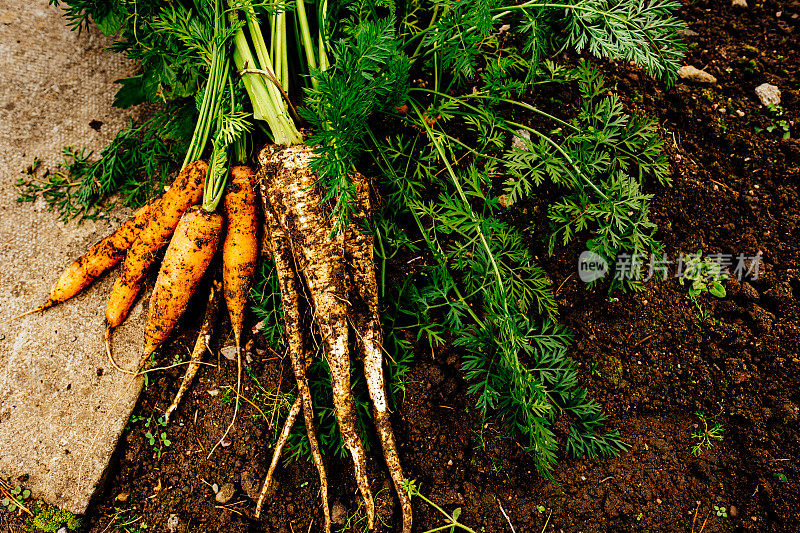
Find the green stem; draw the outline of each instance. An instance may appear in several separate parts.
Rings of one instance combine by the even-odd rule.
[[[288,77],[288,63],[286,55],[287,47],[285,43],[286,32],[285,28],[286,20],[285,13],[272,15],[273,25],[271,35],[272,45],[272,55],[267,51],[267,47],[254,12],[245,11],[248,29],[258,58],[258,62],[253,55],[243,29],[239,30],[234,38],[234,62],[240,72],[254,110],[254,118],[261,120],[265,120],[276,144],[283,145],[301,144],[303,139],[295,123],[289,115],[287,103],[283,97]],[[242,72],[257,66],[270,74],[269,78],[275,78],[281,86],[282,90],[270,79],[265,80],[263,75],[250,72]],[[230,17],[237,17],[232,11]],[[233,7],[233,1],[229,0],[229,4]]]
[[[477,533],[476,531],[461,523],[450,514],[448,513],[442,508],[426,497],[419,491],[415,491],[415,495],[433,507],[448,519],[452,523],[429,530],[424,533],[431,533],[453,528],[455,526],[460,528],[470,533]]]
[[[427,229],[423,224],[416,207],[418,204],[416,200],[407,198],[404,194],[405,203],[408,207],[417,227],[425,242],[440,267],[447,271],[445,255],[438,243],[431,239]],[[463,304],[468,313],[479,328],[484,328],[484,321],[474,312],[461,292],[452,277],[449,277],[450,288],[456,296],[456,300]],[[374,146],[380,146],[371,129],[367,128],[367,133],[371,138]],[[393,169],[389,166],[387,161],[387,165],[383,170],[388,174],[393,174]],[[376,155],[373,153],[374,160],[378,166],[383,166]]]
[[[297,19],[302,41],[309,73],[309,75],[312,69],[317,69],[317,64],[311,39],[310,29],[307,18],[305,7],[305,2],[302,0],[297,0],[296,6]],[[315,78],[312,78],[312,83],[315,89],[317,86],[317,82]]]
[[[536,135],[544,140],[554,148],[570,164],[577,176],[581,178],[588,186],[594,190],[596,194],[604,200],[609,201],[608,196],[601,191],[582,171],[565,150],[548,136],[531,127],[511,121],[504,121],[509,125],[526,130]],[[458,102],[461,105],[478,113],[481,113],[478,108],[469,104],[464,101],[463,97],[455,97],[448,94],[428,89],[416,88],[412,88],[408,92],[424,92],[432,94]],[[528,110],[537,111],[541,114],[559,122],[564,122],[548,114],[540,111],[531,105]],[[483,95],[472,95],[477,98],[487,98]],[[500,100],[509,103],[516,103],[511,100]],[[527,108],[529,106],[516,102],[518,104]],[[423,120],[426,125],[428,124]]]

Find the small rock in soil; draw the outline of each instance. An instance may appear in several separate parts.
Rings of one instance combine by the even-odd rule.
[[[215,497],[215,500],[219,503],[224,504],[229,502],[233,498],[235,491],[235,486],[231,483],[226,483],[220,488]]]
[[[180,520],[177,514],[170,514],[166,524],[167,528],[170,533],[175,533],[180,523]]]
[[[242,471],[240,478],[240,484],[242,489],[247,495],[251,499],[255,501],[258,499],[259,493],[259,488],[258,483],[252,473],[248,471]]]
[[[732,0],[731,5],[734,7],[747,8],[748,6],[746,0]]]
[[[687,28],[677,31],[678,35],[685,37],[696,37],[700,35],[699,33],[693,30]]]
[[[738,515],[738,510],[736,506],[730,506],[729,511],[729,516],[733,518],[737,517]]]
[[[331,523],[338,525],[343,525],[346,520],[346,515],[347,511],[345,507],[339,500],[333,503],[331,510]]]
[[[704,83],[713,84],[717,82],[717,78],[710,74],[691,65],[685,65],[679,70],[678,74],[680,78],[685,79],[699,83]]]
[[[763,83],[756,88],[755,91],[763,106],[779,105],[781,101],[781,91],[777,86],[767,83]]]
[[[520,129],[516,131],[512,140],[512,147],[520,150],[527,151],[528,147],[527,142],[531,141],[530,140],[530,133],[526,130]]]
[[[236,359],[236,347],[232,345],[230,346],[226,346],[220,349],[220,352],[222,356],[231,361]]]

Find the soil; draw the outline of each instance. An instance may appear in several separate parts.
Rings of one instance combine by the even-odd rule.
[[[712,85],[681,81],[668,90],[630,65],[600,60],[602,72],[616,86],[628,109],[659,118],[673,170],[671,188],[653,187],[652,215],[669,258],[701,249],[707,254],[761,256],[759,276],[726,280],[727,298],[700,297],[700,305],[711,316],[704,321],[673,275],[646,283],[642,292],[608,296],[604,289],[588,290],[574,273],[581,246],[576,244],[547,258],[543,242],[533,243],[555,286],[562,319],[576,335],[570,354],[579,367],[583,384],[631,449],[618,457],[595,460],[562,458],[555,470],[556,485],[540,479],[524,451],[489,423],[478,440],[480,418],[459,371],[458,351],[419,354],[413,367],[413,376],[392,422],[407,477],[417,480],[423,494],[448,511],[461,507],[461,521],[476,531],[560,531],[568,532],[621,531],[800,531],[800,359],[797,352],[800,328],[800,205],[798,196],[800,140],[781,138],[784,119],[792,137],[800,137],[800,50],[797,41],[800,1],[753,1],[748,9],[733,8],[728,0],[685,1],[680,14],[693,30],[685,63],[704,69],[720,80]],[[224,391],[235,382],[235,364],[223,358],[220,370],[204,365],[166,432],[171,445],[151,444],[143,420],[133,421],[121,441],[106,484],[85,520],[89,532],[136,531],[146,522],[149,531],[203,532],[320,531],[321,515],[314,464],[299,461],[278,469],[278,492],[261,521],[252,520],[255,499],[271,458],[270,440],[276,431],[247,404],[227,443],[208,458],[209,449],[222,436],[233,410]],[[364,531],[350,460],[327,458],[334,517],[344,509],[347,531]],[[180,368],[152,377],[134,415],[155,420],[168,406],[181,380]],[[291,385],[289,362],[276,359],[258,335],[249,348],[251,370],[266,386]],[[384,463],[372,449],[370,469],[372,484],[384,516],[399,515]],[[722,438],[697,456],[691,451],[704,427],[697,410],[725,426]],[[783,117],[774,117],[760,103],[753,89],[765,81],[781,87]],[[414,499],[415,532],[444,526],[443,516],[420,499]],[[212,487],[228,483],[235,487],[233,499],[218,504]],[[183,351],[195,341],[191,326],[172,346]],[[0,517],[0,526],[19,532],[23,523],[6,514]],[[218,347],[233,341],[217,338]]]

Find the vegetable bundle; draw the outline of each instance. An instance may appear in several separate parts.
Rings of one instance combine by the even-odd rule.
[[[465,378],[483,416],[496,412],[510,434],[520,440],[542,475],[550,479],[558,445],[553,427],[560,416],[571,418],[566,448],[575,456],[613,455],[626,448],[616,431],[603,429],[605,416],[578,385],[575,367],[566,355],[570,335],[558,322],[552,288],[521,233],[499,216],[499,207],[526,201],[543,185],[559,198],[547,209],[552,228],[548,249],[590,231],[587,246],[611,262],[622,252],[644,253],[658,248],[642,187],[650,176],[666,183],[666,169],[654,123],[624,113],[591,65],[566,68],[548,60],[553,51],[566,49],[633,62],[669,83],[674,78],[681,52],[673,0],[554,0],[549,2],[497,0],[314,1],[194,0],[62,0],[70,25],[79,30],[94,20],[104,33],[121,36],[114,48],[141,62],[142,73],[121,81],[115,105],[126,107],[148,101],[164,103],[163,111],[145,125],[129,128],[92,164],[76,157],[70,167],[86,179],[75,195],[87,204],[67,210],[93,214],[89,202],[114,189],[128,190],[134,199],[158,184],[157,172],[167,159],[182,164],[182,172],[167,192],[89,252],[103,261],[78,260],[57,284],[44,308],[65,300],[125,257],[106,315],[109,332],[123,321],[159,248],[168,246],[147,315],[145,359],[169,336],[223,236],[223,284],[237,347],[241,347],[245,305],[257,258],[256,174],[261,187],[266,240],[275,263],[287,345],[299,393],[278,440],[255,514],[275,487],[270,482],[283,446],[292,446],[292,428],[302,408],[305,422],[305,447],[318,469],[326,531],[331,531],[324,457],[324,422],[314,411],[314,361],[307,349],[310,331],[322,338],[339,441],[351,456],[370,527],[376,522],[351,387],[351,348],[360,354],[377,434],[400,502],[404,533],[412,529],[411,505],[388,415],[390,394],[384,369],[402,376],[396,361],[407,361],[414,349],[380,321],[392,312],[391,326],[412,329],[435,350],[449,330],[462,353]],[[576,117],[564,118],[529,104],[539,86],[576,83],[582,99]],[[402,250],[427,253],[427,265],[402,287],[387,287],[386,262]],[[374,185],[358,171],[367,167],[375,172],[387,201],[374,210],[370,198]],[[303,311],[303,292],[309,296],[312,320]],[[147,141],[145,153],[135,151],[135,139]],[[391,345],[392,365],[384,360],[385,345]],[[224,216],[216,211],[224,196]]]

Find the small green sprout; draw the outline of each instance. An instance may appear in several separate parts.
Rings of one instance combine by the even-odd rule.
[[[31,495],[31,491],[18,486],[10,491],[10,495],[3,498],[0,503],[7,508],[9,512],[13,512],[19,508],[23,507],[25,502]]]
[[[703,411],[697,411],[696,414],[700,420],[703,426],[702,430],[693,431],[692,437],[698,441],[692,448],[692,454],[698,456],[704,451],[712,448],[714,440],[723,441],[723,434],[725,430],[724,426],[721,422],[715,421],[711,427],[709,427],[709,419]]]

